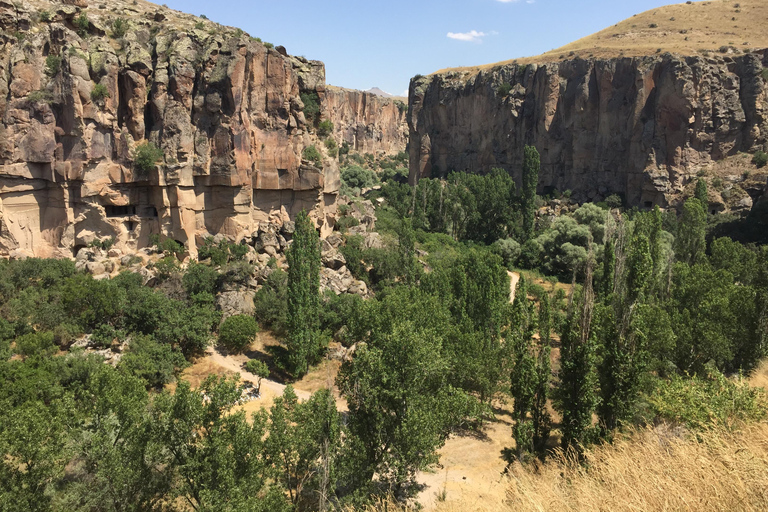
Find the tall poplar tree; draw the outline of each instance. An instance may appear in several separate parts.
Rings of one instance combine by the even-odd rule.
[[[532,146],[525,146],[524,151],[524,155],[522,179],[522,189],[521,202],[523,217],[523,226],[524,236],[526,240],[530,239],[533,233],[535,220],[536,196],[536,192],[539,178],[540,166],[540,157],[536,148]]]
[[[286,370],[297,378],[306,374],[310,365],[318,362],[325,347],[319,324],[320,301],[319,278],[321,259],[319,236],[312,222],[304,210],[297,215],[293,242],[286,254],[288,266],[288,328],[287,351],[285,358]]]

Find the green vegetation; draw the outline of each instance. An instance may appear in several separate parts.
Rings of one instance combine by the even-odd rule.
[[[126,34],[128,30],[128,22],[123,18],[117,17],[112,23],[112,37],[118,39],[123,38]]]
[[[512,89],[512,85],[508,83],[505,82],[500,85],[497,89],[497,95],[503,98],[507,96],[509,96],[508,95]]]
[[[93,88],[91,92],[91,97],[92,101],[97,102],[103,101],[106,98],[110,96],[108,90],[106,86],[98,82]]]
[[[540,168],[540,159],[539,154],[535,147],[527,146],[524,149],[523,174],[523,182],[521,198],[521,205],[523,220],[523,235],[526,240],[530,239],[534,229],[536,202],[536,193],[538,184]]]
[[[151,142],[147,141],[137,146],[134,156],[134,163],[141,176],[146,177],[151,171],[155,170],[156,164],[164,156],[163,151]]]
[[[316,91],[304,91],[300,93],[300,98],[304,106],[303,111],[306,120],[309,125],[314,126],[319,121],[320,109],[320,102],[319,97]],[[265,42],[265,46],[269,45]]]
[[[50,11],[44,10],[42,10],[38,12],[38,19],[42,22],[46,23],[51,21],[52,19],[52,15]]]
[[[283,363],[287,371],[295,377],[300,377],[307,373],[309,366],[318,362],[323,354],[327,341],[322,335],[319,325],[320,299],[319,281],[320,263],[320,252],[319,237],[314,225],[304,210],[296,217],[296,225],[292,244],[286,255],[288,266],[287,293],[287,325],[288,329],[287,350]]]
[[[318,123],[317,130],[317,135],[322,138],[326,137],[333,133],[334,125],[330,120],[323,120]]]
[[[240,315],[235,315],[225,319],[219,329],[219,344],[228,351],[234,353],[241,353],[248,349],[255,338],[258,331],[258,327],[254,318],[250,316]]]
[[[313,145],[304,148],[302,154],[302,158],[311,162],[316,166],[322,166],[322,156],[318,149]]]
[[[752,163],[758,167],[756,168],[762,168],[768,165],[768,154],[763,151],[757,151],[753,156]]]
[[[75,17],[73,20],[73,24],[77,32],[80,37],[84,37],[88,32],[90,28],[90,21],[85,12],[81,12],[79,16]]]
[[[37,90],[29,93],[27,97],[28,101],[33,104],[38,103],[42,103],[51,104],[53,101],[53,95],[50,91],[46,90]]]
[[[45,71],[47,75],[52,77],[57,75],[61,68],[61,64],[62,60],[60,56],[54,54],[50,54],[46,57],[45,66]]]
[[[336,141],[332,138],[328,138],[323,142],[329,154],[332,158],[336,158],[339,152],[338,147]]]

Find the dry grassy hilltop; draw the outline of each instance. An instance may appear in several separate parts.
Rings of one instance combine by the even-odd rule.
[[[669,5],[640,13],[603,30],[537,56],[518,58],[479,66],[444,69],[435,73],[473,71],[484,70],[512,63],[524,64],[554,62],[578,57],[599,59],[644,56],[667,52],[683,55],[705,54],[709,52],[740,53],[768,47],[768,3],[761,0],[748,0],[737,2],[730,0],[712,0]]]

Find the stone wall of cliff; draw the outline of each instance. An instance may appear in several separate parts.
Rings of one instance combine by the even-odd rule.
[[[701,166],[742,151],[749,152],[764,148],[768,139],[768,96],[763,70],[768,64],[768,53],[683,57],[668,54],[642,58],[621,58],[606,60],[569,60],[541,65],[507,65],[473,74],[454,71],[411,80],[408,120],[410,131],[410,182],[426,176],[442,176],[451,171],[486,172],[495,166],[508,170],[519,182],[524,145],[535,145],[542,156],[539,192],[571,190],[578,201],[600,200],[613,193],[624,194],[628,205],[650,206],[655,204],[665,207],[676,202],[679,194]]]
[[[304,117],[301,91],[325,92],[325,75],[323,63],[290,56],[282,48],[271,48],[238,30],[142,1],[106,0],[89,6],[87,1],[0,0],[0,255],[14,252],[42,256],[72,257],[81,246],[113,236],[117,247],[129,251],[146,246],[152,233],[184,242],[193,255],[203,236],[221,234],[237,239],[248,236],[264,222],[289,219],[302,209],[309,210],[324,234],[332,230],[339,180],[337,160],[324,155],[321,166],[302,159],[303,149],[312,144],[323,147]],[[339,131],[354,133],[363,146],[388,150],[388,136],[376,127],[375,112],[353,93],[331,94],[324,109],[330,111]],[[140,172],[135,163],[137,149],[148,142],[160,148],[164,154],[152,172]],[[115,21],[119,19],[127,25],[124,35]]]
[[[408,139],[407,106],[404,102],[395,99],[382,97],[371,93],[329,86],[326,90],[323,105],[325,117],[334,123],[334,136],[340,143],[347,142],[352,150],[364,153],[394,155],[406,149]]]

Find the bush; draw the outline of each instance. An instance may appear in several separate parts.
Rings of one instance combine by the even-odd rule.
[[[304,106],[303,111],[306,120],[308,124],[313,125],[317,122],[320,111],[320,106],[319,97],[316,91],[300,92],[300,98]],[[268,42],[264,44],[267,46]]]
[[[29,93],[27,97],[28,101],[33,104],[38,103],[42,103],[51,104],[53,101],[53,95],[50,91],[44,90],[37,90]]]
[[[324,144],[328,152],[331,157],[336,158],[338,155],[338,149],[336,141],[333,138],[329,138],[325,140]]]
[[[151,336],[135,334],[131,337],[128,351],[123,355],[118,366],[119,370],[135,376],[143,380],[148,388],[160,389],[165,385],[173,381],[176,372],[185,367],[187,363],[182,353],[169,345],[159,343]]]
[[[354,227],[359,225],[359,221],[355,217],[349,216],[342,216],[336,223],[336,227],[341,233],[346,232],[349,228]]]
[[[512,89],[512,85],[508,83],[502,83],[497,89],[497,94],[501,97],[506,97]]]
[[[94,86],[91,92],[91,99],[95,102],[99,102],[110,96],[110,95],[106,86],[99,83]]]
[[[16,353],[26,357],[37,355],[44,356],[49,356],[56,352],[56,347],[54,343],[54,336],[52,332],[43,332],[39,333],[31,333],[20,336],[16,340]]]
[[[499,239],[493,245],[494,252],[501,256],[506,266],[509,267],[514,266],[517,262],[522,252],[520,243],[511,238]]]
[[[154,170],[156,164],[163,156],[163,151],[151,142],[146,142],[136,147],[134,161],[136,168],[144,175],[145,175]]]
[[[341,178],[342,184],[349,188],[354,189],[369,188],[379,183],[378,177],[374,171],[362,167],[358,165],[352,165],[341,170]]]
[[[608,196],[605,200],[606,205],[611,209],[621,208],[623,205],[623,201],[620,196],[616,194],[611,194],[613,195]]]
[[[285,334],[287,329],[287,272],[278,269],[270,273],[261,289],[256,294],[254,298],[254,303],[255,317],[258,319],[262,326],[270,329],[279,335]]]
[[[768,154],[763,151],[757,151],[753,156],[752,163],[758,167],[758,168],[762,168],[768,164]]]
[[[708,367],[704,376],[700,377],[684,378],[676,375],[667,380],[658,380],[655,390],[647,396],[649,411],[655,418],[683,425],[690,429],[703,430],[713,426],[731,428],[746,420],[759,420],[766,416],[766,406],[764,392],[758,388],[751,388],[746,382],[740,381],[735,382],[727,378],[712,367]]]
[[[41,22],[47,22],[51,21],[52,17],[52,15],[50,11],[44,10],[42,10],[38,12],[38,17]]]
[[[302,155],[303,159],[307,160],[315,164],[315,166],[320,166],[322,161],[322,157],[320,153],[314,145],[311,145],[303,149]]]
[[[112,36],[118,39],[123,37],[126,35],[128,28],[128,24],[126,20],[122,18],[118,18],[113,21],[112,26]]]
[[[224,321],[219,330],[219,345],[223,346],[226,350],[232,353],[241,353],[248,349],[250,345],[253,341],[258,331],[258,325],[253,317],[244,315],[235,315],[229,317]]]
[[[220,276],[216,270],[207,265],[193,262],[189,266],[182,279],[183,286],[190,296],[205,293],[215,295]]]
[[[61,68],[61,62],[62,60],[60,56],[51,54],[46,57],[45,70],[46,74],[50,76],[54,76],[58,74]]]
[[[121,343],[126,337],[125,332],[119,330],[108,324],[102,324],[93,329],[91,336],[91,342],[101,348],[110,348],[114,342]]]
[[[78,34],[82,37],[86,35],[90,27],[90,23],[89,19],[84,12],[77,17],[73,20],[73,24],[75,27]]]
[[[269,369],[266,363],[255,359],[251,359],[244,364],[244,369],[248,372],[256,376],[257,380],[255,388],[257,393],[260,392],[261,380],[269,376]]]
[[[317,135],[322,138],[326,137],[333,132],[334,127],[333,123],[329,120],[324,120],[319,123],[317,130]]]

